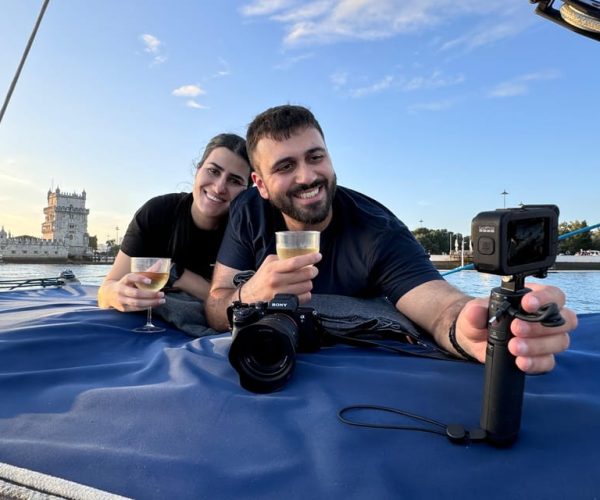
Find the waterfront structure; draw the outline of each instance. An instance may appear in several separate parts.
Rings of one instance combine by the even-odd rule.
[[[595,254],[593,250],[589,255],[558,255],[554,264],[549,270],[564,271],[583,271],[600,270],[600,255]],[[449,255],[430,255],[430,259],[434,265],[439,270],[451,270],[464,265],[472,263],[472,252],[466,252],[462,260],[460,253],[457,254],[453,252]]]
[[[49,241],[54,240],[63,241],[68,248],[69,258],[81,258],[89,254],[89,235],[87,231],[87,221],[89,210],[85,208],[86,196],[85,189],[81,194],[73,193],[62,193],[58,187],[54,192],[49,190],[47,194],[48,205],[44,210],[45,220],[42,226],[42,239]]]
[[[57,263],[66,262],[68,259],[68,247],[62,242],[54,240],[45,240],[29,236],[9,237],[5,231],[0,231],[0,260],[4,262],[28,262],[35,263],[40,262]]]
[[[57,187],[55,191],[49,190],[47,197],[48,205],[44,209],[45,220],[42,224],[42,238],[30,236],[22,236],[14,237],[2,227],[0,231],[0,261],[9,262],[65,262],[69,260],[92,260],[92,252],[89,246],[89,235],[87,231],[87,218],[90,210],[85,208],[86,196],[85,189],[81,194],[73,193],[64,193]]]

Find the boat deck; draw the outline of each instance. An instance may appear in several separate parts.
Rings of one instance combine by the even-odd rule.
[[[477,427],[482,400],[483,366],[457,361],[442,361],[346,346],[329,347],[313,354],[300,354],[293,379],[279,392],[258,396],[242,389],[228,361],[229,334],[193,339],[172,328],[161,334],[141,334],[130,331],[144,321],[143,314],[126,314],[96,308],[95,287],[67,286],[59,289],[0,292],[0,462],[64,479],[123,496],[142,499],[255,498],[267,499],[402,498],[509,498],[582,499],[597,498],[600,491],[597,437],[600,433],[600,314],[582,315],[570,350],[558,356],[558,367],[548,375],[527,377],[520,437],[513,447],[500,450],[483,443],[453,444],[441,435],[423,432],[350,427],[338,421],[337,412],[347,405],[370,404],[397,408],[445,422]],[[363,413],[352,417],[387,424],[422,425],[403,418]]]

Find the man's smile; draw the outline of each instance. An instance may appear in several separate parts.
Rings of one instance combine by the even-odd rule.
[[[293,196],[303,199],[311,199],[317,196],[318,195],[321,188],[321,186],[308,190],[302,191],[298,193],[297,193]]]

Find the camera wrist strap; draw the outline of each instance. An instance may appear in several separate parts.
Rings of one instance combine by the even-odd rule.
[[[380,429],[406,430],[432,433],[444,436],[454,443],[465,443],[486,441],[486,430],[479,428],[466,429],[464,425],[455,423],[447,424],[422,416],[394,408],[375,405],[353,405],[345,407],[338,411],[338,419],[343,423],[353,426]],[[541,306],[536,313],[528,314],[513,308],[509,302],[505,301],[500,306],[495,316],[491,318],[490,322],[497,321],[506,315],[530,322],[539,322],[546,326],[560,326],[565,322],[556,303],[551,303]],[[353,420],[346,417],[347,412],[366,411],[389,413],[398,415],[429,424],[431,427],[404,425],[382,424]],[[355,341],[357,345],[369,345],[381,347],[406,354],[406,352],[392,346],[369,340],[350,338],[328,332],[332,336],[350,344]],[[425,353],[413,353],[427,357],[435,357]]]
[[[565,322],[564,318],[561,316],[559,308],[556,303],[549,303],[542,306],[534,313],[530,314],[520,311],[512,306],[509,301],[503,301],[497,309],[496,314],[488,321],[491,323],[498,321],[506,315],[529,322],[540,322],[543,326],[554,327],[563,325]]]
[[[467,443],[484,441],[486,438],[486,432],[480,428],[467,429],[461,424],[446,424],[439,421],[405,411],[389,407],[374,405],[353,405],[340,409],[337,415],[339,420],[347,425],[377,429],[407,430],[432,433],[447,437],[452,443]],[[355,411],[368,411],[394,414],[428,424],[430,427],[424,426],[385,424],[373,423],[354,420],[346,417],[346,414]]]

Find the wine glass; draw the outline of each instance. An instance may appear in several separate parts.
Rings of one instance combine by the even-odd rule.
[[[276,253],[280,259],[285,259],[306,254],[319,252],[320,246],[320,231],[281,231],[276,233]]]
[[[171,262],[171,258],[143,257],[131,257],[131,272],[147,277],[151,280],[150,284],[139,282],[134,283],[138,289],[157,291],[162,289],[167,282],[169,277],[169,271]],[[133,331],[140,332],[161,332],[166,330],[162,327],[158,327],[152,324],[152,307],[147,308],[147,320],[145,325],[134,329]]]

